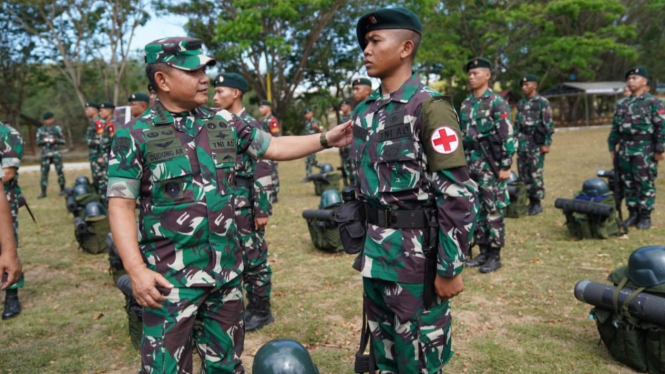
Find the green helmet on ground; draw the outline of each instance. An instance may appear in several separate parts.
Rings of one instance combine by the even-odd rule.
[[[629,256],[628,263],[628,272],[627,276],[632,282],[641,287],[652,287],[660,284],[665,283],[665,247],[661,246],[646,246],[636,250]]]
[[[592,178],[587,180],[583,183],[582,192],[583,195],[592,198],[605,196],[609,194],[610,190],[608,185],[603,179],[597,178]]]
[[[320,172],[323,173],[330,173],[334,171],[334,167],[329,163],[322,163],[320,167]]]
[[[85,210],[85,221],[98,221],[104,219],[107,215],[106,211],[101,203],[97,202],[91,202],[86,205]]]
[[[83,185],[90,185],[90,182],[87,176],[78,176],[76,179],[74,186]]]
[[[75,198],[81,195],[88,194],[91,192],[89,188],[89,185],[83,184],[79,184],[81,185],[76,185],[73,190],[72,196]]]
[[[319,209],[328,209],[333,207],[338,206],[342,203],[341,195],[338,190],[330,189],[331,190],[326,190],[322,193],[320,201]]]
[[[262,346],[258,351],[255,356],[252,369],[252,373],[269,374],[319,374],[318,369],[312,360],[307,350],[301,344],[294,340],[288,339],[277,339],[269,342]]]

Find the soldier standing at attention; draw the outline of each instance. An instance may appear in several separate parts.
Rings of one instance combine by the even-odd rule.
[[[105,195],[106,191],[102,191],[100,187],[103,182],[102,179],[103,174],[102,173],[104,162],[102,147],[102,143],[105,127],[106,125],[99,115],[100,104],[89,102],[86,105],[86,114],[91,121],[86,133],[86,138],[89,149],[89,160],[91,165],[92,183],[96,193],[101,196]]]
[[[513,132],[509,117],[510,110],[508,104],[498,95],[491,90],[488,85],[491,75],[491,62],[483,58],[474,58],[467,63],[465,68],[469,76],[469,85],[473,93],[463,101],[460,111],[461,128],[464,135],[465,153],[470,177],[478,183],[479,190],[480,210],[475,236],[475,241],[480,249],[480,255],[465,264],[470,267],[480,266],[480,273],[486,273],[497,270],[501,267],[500,254],[505,239],[503,210],[510,202],[505,182],[510,176],[510,170],[514,153]]]
[[[127,99],[130,104],[130,109],[132,118],[139,116],[148,109],[150,100],[149,96],[143,93],[134,93]]]
[[[18,247],[19,207],[19,198],[21,191],[18,182],[18,172],[23,154],[24,143],[19,132],[13,128],[0,122],[0,179],[4,187],[0,205],[0,216],[5,213],[1,206],[8,203],[11,217],[11,224],[13,228],[13,235],[4,231],[4,227],[0,230],[0,234],[5,235],[13,242],[7,246],[9,252],[9,257],[16,257],[17,262],[16,249]],[[2,288],[6,290],[5,300],[2,318],[4,320],[17,316],[21,311],[21,306],[18,295],[18,289],[24,287],[24,279],[19,267],[19,275]],[[0,258],[4,255],[5,242],[4,239],[1,243]],[[2,261],[0,261],[0,277],[6,272],[11,272],[2,268]],[[0,225],[5,225],[4,216],[0,220]]]
[[[655,200],[656,190],[654,185],[657,174],[657,162],[663,160],[665,147],[665,135],[663,125],[665,118],[665,109],[662,102],[657,98],[645,92],[645,87],[649,78],[647,70],[642,67],[633,67],[625,73],[626,84],[632,94],[618,101],[615,109],[613,123],[607,142],[612,159],[618,156],[618,164],[620,175],[620,181],[624,187],[626,202],[630,215],[622,224],[626,227],[635,225],[638,229],[649,229],[651,225],[651,212],[655,207]]]
[[[272,137],[267,133],[246,124],[228,111],[207,109],[209,79],[204,69],[215,64],[215,60],[202,54],[202,40],[180,37],[156,40],[145,46],[146,73],[159,98],[148,112],[118,129],[113,139],[109,169],[109,215],[114,242],[132,284],[133,295],[143,308],[143,336],[141,350],[141,373],[192,373],[192,341],[194,341],[205,373],[244,373],[241,357],[244,337],[241,275],[244,269],[243,252],[238,246],[233,191],[237,153],[246,153],[251,156],[282,160],[297,159],[331,146],[346,146],[351,140],[351,123],[322,134],[303,137]],[[138,243],[135,217],[136,199],[140,200],[139,225],[141,239]],[[190,339],[197,316],[202,322],[195,339]]]
[[[351,145],[348,146],[340,149],[339,150],[342,164],[342,168],[344,173],[346,185],[354,186],[356,182],[357,178],[356,172],[353,163],[350,153]],[[351,100],[346,99],[341,102],[340,107],[342,114],[340,118],[340,124],[346,123],[351,117],[352,104]]]
[[[269,133],[274,137],[278,137],[281,136],[281,130],[280,125],[276,117],[272,114],[273,106],[273,102],[266,100],[262,100],[259,107],[259,111],[262,117],[263,131]],[[280,185],[278,171],[278,163],[270,160],[266,160],[272,167],[271,177],[273,184],[273,193],[271,196],[272,203],[278,202],[278,194],[280,189]]]
[[[304,111],[306,122],[304,130],[304,134],[307,135],[321,133],[324,131],[320,123],[314,116],[313,110],[309,107],[306,107]],[[321,167],[316,159],[316,154],[311,154],[305,158],[306,176],[307,178],[312,173],[312,166]],[[304,182],[308,181],[305,178]]]
[[[53,113],[47,112],[43,115],[44,122],[44,126],[40,127],[36,134],[36,144],[41,147],[41,193],[38,198],[45,198],[47,189],[50,165],[53,164],[58,175],[58,183],[60,187],[60,196],[64,196],[65,180],[63,171],[62,158],[60,150],[60,146],[65,144],[65,138],[60,126],[54,125],[55,119]]]
[[[112,121],[115,109],[115,105],[110,102],[104,102],[100,104],[100,116],[103,123],[103,130],[101,136],[100,157],[101,161],[99,170],[101,175],[100,178],[100,190],[101,192],[100,197],[104,200],[106,200],[106,194],[108,183],[108,165],[112,139],[115,132],[115,125]]]
[[[517,114],[514,131],[518,138],[518,164],[519,176],[526,186],[529,199],[529,215],[537,215],[543,211],[541,201],[544,197],[543,169],[545,156],[550,150],[554,128],[549,101],[545,98],[539,95],[537,91],[538,87],[537,77],[531,74],[527,74],[520,81],[525,98],[519,101],[517,107]]]
[[[275,321],[270,309],[271,279],[272,273],[268,260],[268,247],[264,239],[266,226],[272,211],[271,196],[273,185],[271,178],[272,167],[267,160],[255,159],[244,153],[239,153],[236,160],[236,174],[233,194],[235,201],[236,224],[240,246],[244,253],[243,283],[249,301],[245,313],[245,332],[253,331]],[[239,117],[246,125],[262,130],[262,124],[249,115],[243,106],[242,99],[248,88],[245,78],[235,73],[224,73],[217,76],[214,81],[215,91],[214,101],[217,108],[226,110]]]
[[[372,84],[370,78],[360,77],[362,78],[357,78],[353,81],[352,86],[352,94],[356,105],[361,103],[371,95],[372,89]]]
[[[462,271],[464,257],[468,251],[477,209],[475,192],[476,186],[467,173],[457,116],[449,98],[444,96],[421,83],[417,75],[412,73],[412,65],[421,39],[422,25],[417,15],[405,8],[383,8],[362,16],[357,23],[357,37],[364,54],[368,75],[381,79],[381,86],[354,110],[352,154],[358,168],[358,182],[355,189],[367,215],[365,245],[353,265],[363,276],[364,306],[373,340],[371,348],[380,372],[408,374],[425,373],[439,373],[452,356],[450,299],[463,291]]]

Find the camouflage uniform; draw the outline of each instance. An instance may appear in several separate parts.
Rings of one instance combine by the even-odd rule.
[[[106,200],[106,192],[108,184],[108,174],[109,156],[111,148],[112,140],[113,136],[115,132],[115,126],[111,119],[105,121],[101,119],[104,123],[104,129],[101,138],[101,156],[103,159],[103,164],[99,167],[100,177],[100,182],[99,187],[101,192],[100,197],[104,200]]]
[[[244,266],[243,253],[238,247],[233,200],[230,190],[235,178],[236,153],[246,153],[254,157],[263,156],[270,142],[270,135],[246,125],[227,111],[216,111],[203,107],[177,115],[169,112],[156,100],[150,111],[117,129],[113,141],[109,166],[109,197],[139,199],[140,249],[147,267],[163,275],[175,288],[160,290],[166,298],[162,309],[145,308],[143,316],[144,332],[141,349],[142,373],[159,373],[192,372],[190,337],[197,314],[204,319],[195,339],[205,372],[243,373],[244,369],[240,360],[243,344],[243,301],[241,278]]]
[[[638,96],[630,96],[618,101],[615,110],[613,123],[608,139],[609,151],[615,151],[618,144],[619,148],[617,156],[618,157],[621,179],[625,192],[626,204],[630,210],[651,212],[654,208],[656,191],[654,184],[657,174],[657,162],[653,160],[654,153],[663,153],[665,144],[665,131],[663,124],[665,120],[665,111],[662,101],[650,94],[644,93]]]
[[[351,145],[339,149],[342,164],[342,166],[344,173],[348,179],[350,186],[355,186],[357,179],[357,175],[353,161],[350,154],[351,149]],[[351,115],[343,115],[340,119],[340,124],[346,123],[347,121],[351,120]]]
[[[456,113],[448,99],[420,82],[418,76],[414,75],[395,92],[384,96],[379,89],[355,109],[353,120],[354,126],[351,153],[358,168],[358,182],[355,187],[360,200],[370,207],[394,210],[417,210],[430,207],[438,219],[437,274],[449,278],[460,274],[472,234],[477,210],[476,184],[468,178]],[[372,336],[372,347],[378,368],[383,373],[440,373],[441,367],[452,357],[451,340],[451,315],[449,302],[436,297],[429,309],[425,308],[423,296],[426,261],[423,248],[427,229],[406,229],[390,228],[373,224],[369,218],[364,248],[353,265],[363,275],[364,305]]]
[[[309,135],[318,133],[322,132],[322,128],[320,122],[316,118],[312,118],[312,119],[306,122],[304,132],[305,135]],[[316,154],[313,154],[306,157],[305,161],[306,175],[312,174],[312,166],[319,167],[319,163],[316,159]],[[314,128],[315,125],[318,126],[318,130]]]
[[[269,133],[274,137],[279,137],[281,133],[280,125],[276,117],[272,115],[267,116],[262,119],[263,129],[264,132]],[[265,160],[270,164],[272,168],[271,173],[271,177],[273,184],[273,194],[271,200],[272,203],[276,202],[278,194],[280,190],[280,183],[278,173],[278,162],[270,160]]]
[[[18,232],[19,224],[19,198],[21,195],[21,190],[18,184],[19,173],[18,172],[23,154],[24,143],[19,132],[13,128],[0,122],[0,152],[1,168],[16,168],[17,170],[13,179],[4,185],[4,191],[9,204],[11,214],[16,245],[18,248],[19,240]],[[23,277],[15,284],[8,289],[17,289],[23,287],[24,283]]]
[[[58,183],[62,191],[65,186],[65,179],[63,171],[63,164],[60,150],[60,146],[65,144],[65,138],[61,128],[55,124],[51,126],[45,125],[39,128],[36,134],[36,142],[38,146],[42,147],[41,152],[41,179],[40,184],[42,188],[46,188],[48,183],[48,177],[50,165],[54,164],[58,177]],[[51,140],[55,140],[55,142],[51,144]]]
[[[543,167],[545,156],[540,150],[541,146],[551,146],[554,128],[549,101],[537,93],[534,97],[521,99],[517,106],[517,114],[514,131],[518,139],[518,169],[520,178],[527,188],[527,193],[530,198],[540,200],[544,199]]]
[[[489,88],[484,94],[477,98],[472,94],[463,101],[460,111],[460,125],[464,136],[465,154],[470,177],[478,183],[479,191],[480,209],[475,236],[475,242],[480,246],[481,251],[488,250],[499,251],[504,245],[504,223],[503,210],[510,202],[505,181],[500,182],[488,163],[492,162],[482,151],[479,141],[490,142],[493,146],[488,144],[490,154],[494,153],[494,164],[498,170],[510,170],[514,152],[513,131],[509,116],[509,105],[498,95]]]
[[[104,150],[107,143],[105,135],[106,123],[99,117],[97,117],[91,121],[86,133],[86,138],[89,149],[89,161],[91,166],[92,182],[94,188],[98,195],[102,196],[106,196],[106,188],[102,189],[106,172],[106,159],[101,165],[98,161],[99,158],[104,158]]]
[[[235,197],[236,223],[240,245],[246,257],[243,278],[244,287],[248,293],[248,298],[255,296],[269,299],[271,291],[271,277],[272,273],[268,261],[268,247],[264,239],[265,229],[255,230],[254,218],[261,217],[269,217],[272,213],[271,196],[273,192],[273,184],[271,178],[272,167],[268,161],[260,159],[256,160],[245,154],[237,154],[236,183],[233,193]],[[243,109],[238,115],[246,125],[261,129],[262,125]]]

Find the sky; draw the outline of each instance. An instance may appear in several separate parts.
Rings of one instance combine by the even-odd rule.
[[[131,44],[131,51],[142,51],[137,53],[142,56],[144,46],[152,41],[165,37],[180,36],[186,36],[186,33],[183,27],[187,21],[186,17],[175,15],[160,16],[153,14],[149,22],[144,26],[137,28]]]

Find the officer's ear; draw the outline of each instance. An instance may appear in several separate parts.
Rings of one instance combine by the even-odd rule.
[[[155,79],[155,83],[159,91],[168,92],[170,92],[169,83],[169,78],[168,74],[164,71],[159,70],[155,72],[154,77]]]

